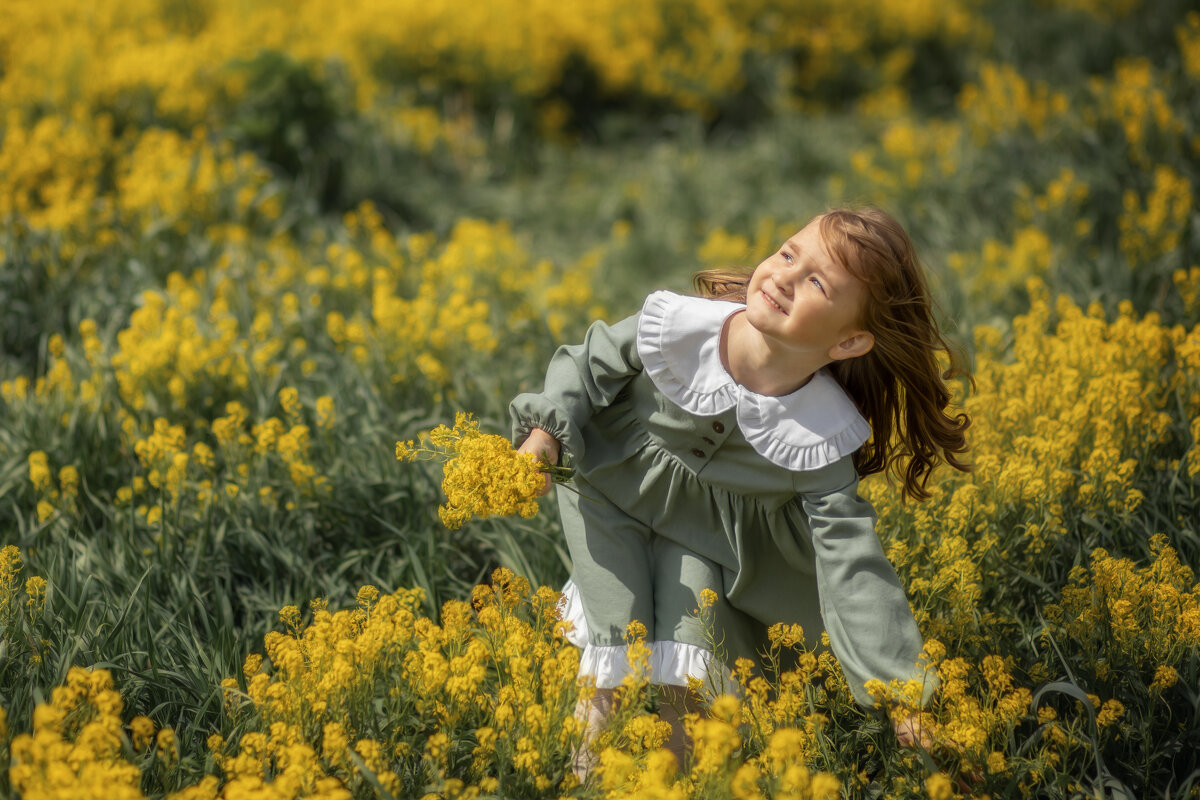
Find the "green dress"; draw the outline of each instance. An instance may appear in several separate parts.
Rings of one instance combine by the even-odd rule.
[[[870,428],[839,384],[823,369],[799,390],[782,397],[758,395],[737,384],[720,362],[719,345],[725,321],[744,305],[655,291],[640,312],[613,325],[593,323],[582,344],[560,347],[550,362],[543,392],[521,394],[510,403],[514,442],[522,442],[536,426],[555,436],[574,462],[578,494],[560,488],[557,495],[573,567],[570,602],[586,617],[587,639],[579,673],[593,676],[600,687],[616,686],[627,671],[624,636],[631,620],[645,624],[653,652],[651,680],[685,686],[689,676],[712,681],[716,662],[728,667],[736,657],[756,657],[772,623],[801,624],[809,646],[818,646],[824,630],[860,705],[874,706],[863,685],[870,679],[925,679],[927,698],[934,681],[915,666],[923,643],[899,579],[880,546],[872,506],[859,496],[851,454],[869,438]],[[702,589],[715,590],[716,646],[695,615]]]

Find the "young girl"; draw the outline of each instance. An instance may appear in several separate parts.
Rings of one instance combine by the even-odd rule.
[[[695,615],[703,589],[716,591],[715,620],[726,658],[755,657],[773,623],[799,623],[812,646],[825,630],[857,702],[873,709],[866,681],[923,678],[916,665],[922,644],[906,595],[876,536],[874,509],[856,493],[860,476],[888,470],[902,479],[905,495],[923,500],[931,471],[941,460],[964,471],[966,415],[945,413],[950,399],[935,353],[949,350],[932,315],[927,285],[909,237],[892,217],[876,209],[830,211],[815,218],[754,269],[702,271],[694,281],[704,298],[654,291],[639,313],[613,325],[594,323],[581,345],[560,347],[549,364],[544,391],[516,396],[510,406],[518,448],[557,462],[563,449],[573,457],[578,494],[560,490],[558,500],[587,633],[579,671],[598,687],[590,706],[578,709],[591,736],[602,724],[616,688],[628,671],[624,635],[634,619],[646,625],[652,655],[650,680],[661,692],[663,718],[673,723],[672,749],[681,757],[684,741],[678,714],[697,708],[687,695],[688,677],[707,680],[718,665]],[[916,734],[910,720],[896,720],[897,735],[908,744]],[[593,758],[585,745],[577,756],[576,772],[586,774]],[[935,687],[926,677],[926,699]]]

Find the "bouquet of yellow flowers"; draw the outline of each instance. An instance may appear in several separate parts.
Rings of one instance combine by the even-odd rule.
[[[456,529],[472,518],[518,515],[531,518],[538,510],[537,498],[545,485],[545,475],[549,474],[555,483],[564,483],[570,480],[572,470],[539,461],[531,454],[517,452],[505,437],[480,432],[478,422],[470,413],[458,412],[452,429],[443,424],[419,437],[419,444],[411,440],[396,442],[396,459],[404,461],[428,460],[443,462],[442,487],[448,501],[438,509],[440,519],[447,528]]]

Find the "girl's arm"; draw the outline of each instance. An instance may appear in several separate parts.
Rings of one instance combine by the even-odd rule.
[[[559,347],[548,365],[543,392],[519,394],[510,404],[514,442],[522,442],[521,450],[539,455],[553,451],[552,464],[558,459],[560,446],[578,460],[584,453],[583,428],[596,411],[609,405],[630,380],[644,368],[635,344],[638,316],[634,315],[612,325],[596,321],[588,330],[583,343]],[[549,440],[540,435],[532,444],[527,441],[538,428]]]
[[[874,699],[865,689],[866,681],[918,681],[921,703],[927,703],[937,685],[936,672],[918,668],[923,642],[901,582],[883,550],[875,530],[876,515],[871,505],[857,494],[858,479],[855,474],[847,484],[833,491],[802,495],[803,506],[810,521],[821,611],[833,652],[838,658],[857,702],[865,708],[874,709]],[[914,720],[895,720],[899,738],[914,743],[924,738]]]

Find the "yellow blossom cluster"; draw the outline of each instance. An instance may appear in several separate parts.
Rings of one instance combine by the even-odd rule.
[[[454,796],[493,793],[503,788],[544,791],[563,778],[564,754],[579,741],[573,717],[578,651],[558,635],[557,594],[544,587],[534,592],[527,581],[506,570],[497,570],[490,585],[477,586],[469,602],[452,600],[443,606],[440,625],[418,613],[424,595],[417,589],[382,595],[372,586],[361,587],[356,608],[331,613],[323,602],[313,602],[311,623],[302,626],[296,606],[285,607],[279,614],[288,632],[267,634],[264,656],[251,655],[244,666],[245,696],[255,712],[256,725],[235,743],[213,736],[208,744],[225,776],[219,797],[234,798],[243,790],[258,790],[270,797],[320,796],[334,798],[376,786],[396,796],[414,796],[413,791],[437,788]],[[231,715],[243,715],[237,678],[224,681]]]
[[[197,394],[211,396],[244,389],[249,385],[251,362],[270,378],[279,368],[273,361],[279,350],[278,341],[255,339],[253,345],[241,337],[245,334],[238,318],[229,307],[228,293],[232,291],[232,282],[216,281],[216,297],[205,303],[210,276],[202,271],[188,279],[178,273],[169,274],[165,291],[147,291],[142,293],[140,306],[131,314],[128,327],[118,333],[116,351],[109,360],[123,401],[132,409],[155,408],[162,410],[189,408],[189,401]]]
[[[315,415],[318,432],[328,431],[336,416],[332,397],[320,396],[307,411],[294,387],[284,387],[279,394],[285,420],[274,416],[249,425],[249,411],[238,401],[228,403],[224,414],[208,423],[200,419],[190,434],[184,424],[173,424],[165,417],[156,417],[149,426],[142,426],[132,414],[121,415],[125,447],[135,456],[142,471],[116,490],[114,501],[117,508],[132,508],[141,522],[153,528],[162,524],[165,511],[173,525],[182,517],[204,520],[214,503],[248,502],[270,508],[281,504],[280,487],[300,498],[323,496],[329,491],[328,477],[320,473],[311,452],[312,430],[303,420]],[[38,486],[31,460],[31,480]]]
[[[1113,556],[1101,547],[1091,552],[1090,565],[1073,567],[1059,603],[1046,607],[1046,622],[1075,642],[1095,666],[1101,680],[1115,679],[1121,670],[1132,669],[1144,674],[1147,684],[1156,682],[1163,688],[1174,684],[1179,669],[1200,644],[1200,584],[1193,569],[1180,561],[1177,551],[1167,544],[1166,537],[1158,533],[1150,539],[1153,562],[1139,569],[1130,558]]]
[[[1108,121],[1116,123],[1123,133],[1130,157],[1143,168],[1151,165],[1151,153],[1158,149],[1169,151],[1174,149],[1172,145],[1185,130],[1185,124],[1172,109],[1163,85],[1164,81],[1147,59],[1128,59],[1117,62],[1112,79],[1093,78],[1090,87],[1096,101],[1095,107],[1085,112],[1084,121],[1092,126]]]
[[[978,479],[992,484],[1001,503],[1036,504],[1047,511],[1046,523],[1051,530],[1060,523],[1062,503],[1069,500],[1080,510],[1096,507],[1118,514],[1136,509],[1141,496],[1127,485],[1137,464],[1135,454],[1164,441],[1172,420],[1165,408],[1174,386],[1161,380],[1163,371],[1176,368],[1174,346],[1185,341],[1184,330],[1164,328],[1153,313],[1139,321],[1127,304],[1115,321],[1106,322],[1098,305],[1085,310],[1060,296],[1053,311],[1044,292],[1034,283],[1032,310],[1014,320],[1014,364],[1001,364],[988,342],[990,333],[983,329],[976,336],[982,354],[976,376],[978,391],[965,405],[975,419],[988,420],[972,437],[973,459]],[[1029,544],[1034,547],[1042,537],[1029,530]]]
[[[1027,227],[1020,228],[1014,238],[1036,238],[1030,231],[1042,231],[1054,240],[1066,242],[1083,241],[1092,233],[1094,226],[1084,210],[1091,193],[1089,185],[1070,167],[1063,167],[1055,177],[1047,182],[1043,190],[1037,193],[1027,184],[1019,184],[1013,210],[1016,218]],[[1023,254],[1027,278],[1037,274],[1037,267],[1044,271],[1049,265],[1049,259],[1044,264]],[[958,253],[948,256],[949,263],[962,273],[964,266],[955,262],[968,257]],[[1028,242],[1023,249],[1018,241],[1014,241],[1013,250],[1029,249]],[[984,251],[984,264],[993,264]],[[1018,269],[1005,273],[1015,278]]]
[[[0,144],[0,220],[18,220],[28,229],[64,236],[45,260],[53,277],[84,248],[101,248],[128,241],[128,230],[183,233],[232,219],[272,221],[281,210],[279,197],[266,188],[271,174],[252,153],[235,153],[232,143],[199,126],[186,137],[174,131],[152,127],[116,138],[110,114],[87,115],[80,105],[69,115],[51,114],[26,121],[18,110],[9,110]]]
[[[981,39],[988,31],[972,3],[862,2],[796,5],[770,0],[704,0],[679,8],[671,4],[608,0],[583,7],[545,2],[497,2],[469,9],[444,1],[378,0],[348,9],[327,0],[305,0],[284,11],[266,2],[165,6],[150,0],[135,0],[98,9],[79,0],[51,10],[32,4],[0,22],[0,51],[8,53],[0,98],[5,108],[30,108],[42,103],[165,117],[186,127],[209,121],[213,108],[246,95],[246,76],[237,63],[264,49],[286,52],[323,70],[336,59],[352,80],[358,109],[384,108],[412,76],[447,87],[466,86],[486,91],[501,87],[533,99],[560,84],[574,56],[582,59],[607,90],[666,98],[683,107],[707,111],[743,87],[745,60],[771,54],[797,53],[802,57],[782,60],[782,84],[807,91],[844,72],[849,62],[880,63],[881,72],[911,63],[913,42],[939,41],[951,44]],[[550,125],[560,115],[551,103],[543,112]],[[402,25],[380,25],[379,20],[404,20]],[[424,119],[411,128],[420,134]]]
[[[956,120],[934,120],[919,122],[909,118],[900,118],[889,123],[884,129],[878,146],[858,150],[851,155],[850,165],[854,173],[866,181],[880,197],[904,189],[912,189],[936,178],[944,178],[956,174],[964,129],[963,124]]]
[[[420,446],[411,441],[396,443],[397,460],[434,460],[442,463],[443,475],[442,487],[448,501],[438,508],[439,517],[446,528],[457,529],[472,518],[519,515],[531,518],[538,510],[537,498],[545,483],[545,476],[533,455],[516,452],[506,437],[480,432],[478,421],[467,413],[458,412],[453,428],[441,425],[421,437]]]
[[[989,63],[980,66],[978,82],[969,84],[960,91],[957,100],[964,121],[976,146],[985,146],[992,138],[1010,133],[1024,126],[1038,139],[1044,138],[1051,130],[1051,123],[1068,112],[1068,101],[1064,94],[1054,91],[1044,82],[1029,82],[1012,65]]]
[[[1158,165],[1153,172],[1153,184],[1143,201],[1134,190],[1127,190],[1123,197],[1123,213],[1119,220],[1120,246],[1131,266],[1138,268],[1166,255],[1172,255],[1178,250],[1193,207],[1193,193],[1191,182],[1170,166]]]
[[[44,651],[49,641],[42,636],[48,582],[43,576],[29,575],[22,584],[20,579],[23,563],[20,547],[9,544],[0,549],[0,648],[10,665],[26,659],[30,665],[42,664]],[[0,707],[0,743],[7,737],[4,727],[3,707]]]
[[[83,225],[90,220],[100,189],[99,180],[109,153],[113,147],[112,121],[105,116],[92,117],[80,109],[72,114],[49,114],[30,124],[25,123],[18,109],[6,104],[8,110],[4,122],[4,135],[0,140],[0,220],[23,219],[29,227],[66,231]]]
[[[717,228],[709,232],[697,249],[696,255],[700,264],[708,268],[723,268],[736,265],[752,268],[765,253],[770,253],[779,243],[795,233],[794,225],[790,223],[783,223],[771,218],[764,218],[757,221],[754,232],[753,238],[730,233],[722,228]]]
[[[1200,266],[1193,266],[1187,270],[1180,269],[1173,273],[1173,281],[1179,293],[1184,305],[1185,315],[1189,318],[1200,320]]]
[[[22,567],[22,562],[19,548],[14,545],[6,545],[0,552],[0,616],[0,622],[7,629],[18,612],[19,574]]]
[[[1063,296],[1052,306],[1044,289],[1034,282],[1032,309],[1014,320],[1011,343],[996,329],[977,328],[976,387],[963,405],[973,420],[970,434],[972,473],[943,475],[929,503],[903,507],[883,481],[867,480],[863,489],[879,511],[882,529],[889,531],[888,556],[905,578],[925,632],[948,642],[975,636],[990,616],[980,604],[984,585],[993,578],[986,564],[992,554],[1003,552],[1006,560],[1038,573],[1040,554],[1066,531],[1067,520],[1085,514],[1123,519],[1138,509],[1144,496],[1131,482],[1147,452],[1168,444],[1172,435],[1171,404],[1181,392],[1188,415],[1195,415],[1200,396],[1193,386],[1200,331],[1164,327],[1153,314],[1139,320],[1126,304],[1115,320],[1107,321],[1098,305],[1084,310]]]
[[[60,468],[56,478],[51,472],[48,455],[42,451],[33,451],[28,457],[28,476],[38,496],[37,507],[37,517],[39,522],[44,522],[57,513],[70,514],[74,512],[79,491],[80,477],[78,469],[73,465],[66,465]]]
[[[34,713],[32,733],[18,735],[12,740],[9,776],[13,789],[21,796],[54,798],[65,797],[129,800],[142,800],[144,796],[140,788],[142,769],[126,757],[126,736],[121,719],[123,700],[113,685],[110,673],[104,669],[88,670],[74,666],[68,673],[66,683],[52,691],[50,702],[38,705]],[[133,732],[136,750],[147,746],[144,721],[136,721]],[[174,734],[165,729],[159,733],[159,741],[169,741]],[[169,753],[158,753],[155,758],[170,764]]]
[[[1010,731],[1017,727],[1032,711],[1033,695],[1030,688],[1018,685],[1011,673],[1011,660],[995,654],[982,656],[976,664],[963,657],[946,657],[946,649],[938,640],[926,640],[924,655],[937,670],[939,689],[933,704],[926,710],[921,710],[921,686],[885,686],[881,681],[873,681],[868,687],[878,704],[889,708],[893,717],[916,715],[925,731],[930,733],[935,752],[951,754],[964,774],[985,769],[990,773],[1005,773],[1004,741]]]
[[[245,242],[245,230],[209,268],[167,275],[164,288],[142,292],[113,350],[101,343],[94,320],[85,320],[79,327],[84,358],[72,358],[61,337],[53,337],[48,369],[32,388],[38,398],[82,399],[94,405],[106,399],[114,380],[120,403],[140,416],[204,412],[245,394],[253,384],[315,374],[317,352],[347,354],[363,367],[383,372],[380,381],[404,392],[440,396],[461,386],[466,366],[495,352],[502,345],[528,347],[532,324],[548,326],[556,338],[585,317],[603,316],[604,309],[595,303],[591,284],[603,253],[594,251],[569,268],[533,261],[505,224],[463,220],[440,245],[430,234],[395,238],[373,207],[367,203],[345,217],[346,241],[306,247],[282,236],[265,245],[263,254]],[[19,403],[32,387],[22,379],[4,382],[4,399]],[[362,295],[371,298],[365,309],[346,314],[341,308],[363,309]]]
[[[969,293],[975,296],[998,293],[1010,294],[1024,285],[1028,280],[1045,278],[1054,262],[1054,246],[1049,236],[1039,226],[1027,225],[1015,231],[1010,245],[992,238],[986,239],[978,253],[951,253],[947,258],[948,265],[963,279]]]
[[[257,213],[269,220],[278,217],[280,210],[279,198],[264,191],[271,174],[252,153],[235,153],[233,143],[225,138],[213,144],[211,132],[198,126],[187,138],[175,131],[153,128],[145,129],[116,169],[114,202],[121,224],[137,229],[149,226],[172,229],[183,235],[194,226],[225,219],[247,220]]]

